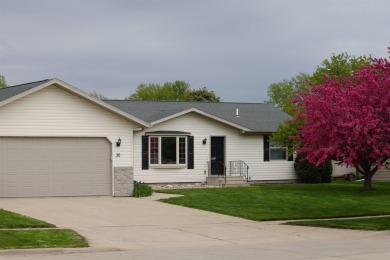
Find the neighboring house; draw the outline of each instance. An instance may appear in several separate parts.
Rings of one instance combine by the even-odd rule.
[[[286,158],[286,150],[269,142],[268,136],[276,131],[278,124],[288,119],[288,115],[268,104],[177,102],[99,100],[76,88],[57,79],[51,79],[0,89],[0,197],[65,196],[82,196],[101,195],[128,196],[132,194],[133,180],[149,183],[176,183],[205,182],[208,176],[245,173],[248,165],[250,181],[290,181],[296,179],[291,158]]]
[[[345,166],[347,165],[340,166],[333,162],[333,170],[332,177],[334,178],[341,177],[345,177],[350,174],[352,174],[356,176],[357,174],[356,168]],[[390,181],[390,169],[387,165],[383,165],[374,175],[372,180],[377,181]],[[388,164],[390,164],[390,160],[387,160]],[[363,177],[361,174],[358,176]]]
[[[387,161],[387,167],[384,165],[377,171],[373,177],[373,180],[376,181],[390,181],[390,159],[388,160]]]

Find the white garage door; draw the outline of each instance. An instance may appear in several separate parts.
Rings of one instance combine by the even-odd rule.
[[[107,139],[101,138],[32,138],[0,137],[0,197],[26,197],[49,196],[76,196],[107,195],[111,195],[111,146]]]

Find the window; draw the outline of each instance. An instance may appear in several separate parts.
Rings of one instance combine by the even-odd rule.
[[[149,136],[149,145],[150,165],[186,165],[187,161],[187,155],[186,151],[187,143],[187,138],[182,136],[179,137],[175,136]]]
[[[279,160],[284,160],[293,161],[293,157],[292,155],[288,157],[287,150],[287,148],[282,146],[276,142],[272,141],[269,140],[269,135],[264,135],[263,138],[263,143],[264,161]]]
[[[154,132],[150,132],[142,136],[142,170],[148,170],[150,166],[157,168],[159,167],[164,168],[181,168],[194,169],[194,136],[189,135],[191,133],[175,131],[156,131]]]
[[[285,147],[281,147],[278,143],[274,141],[270,141],[270,160],[287,160],[287,150]]]

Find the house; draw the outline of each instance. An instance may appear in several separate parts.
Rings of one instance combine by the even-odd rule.
[[[73,196],[109,195],[116,196],[131,196],[133,180],[149,183],[180,183],[205,182],[208,177],[224,175],[242,175],[252,182],[271,181],[283,181],[296,179],[291,158],[287,158],[285,149],[270,142],[268,138],[276,129],[278,124],[288,119],[288,115],[268,104],[179,102],[134,101],[118,100],[99,100],[76,88],[58,79],[51,79],[0,89],[0,197]]]
[[[387,159],[386,165],[384,165],[374,174],[373,179],[375,181],[390,181],[390,158],[388,161]]]

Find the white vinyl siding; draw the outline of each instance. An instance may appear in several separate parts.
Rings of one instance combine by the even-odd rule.
[[[248,164],[250,176],[252,181],[259,180],[289,180],[296,179],[293,167],[293,162],[289,161],[279,161],[263,162],[263,139],[262,135],[246,135],[240,134],[238,130],[226,125],[204,117],[195,113],[189,113],[156,125],[146,131],[178,131],[189,132],[194,138],[194,169],[188,169],[184,168],[176,169],[160,169],[150,168],[147,170],[141,170],[141,138],[145,133],[140,131],[134,135],[134,180],[150,183],[189,182],[205,182],[208,172],[208,162],[210,159],[210,142],[211,136],[216,136],[225,137],[225,163],[229,168],[229,161],[242,160]],[[205,137],[208,140],[206,145],[202,144]],[[227,167],[227,174],[230,170]]]
[[[133,145],[132,141],[133,129],[139,127],[116,115],[58,87],[54,86],[50,86],[8,104],[0,108],[0,119],[1,125],[0,132],[0,136],[41,137],[105,137],[112,143],[112,153],[113,167],[123,166],[128,167],[133,165]],[[122,141],[120,148],[116,146],[116,142],[120,137]]]
[[[342,166],[337,165],[334,161],[333,164],[333,170],[332,177],[336,177],[341,176],[352,173],[355,174],[356,174],[356,169],[353,167],[348,167],[344,165]],[[380,170],[379,170],[374,174],[373,179],[375,181],[390,181],[390,169],[386,169],[385,166],[382,166]]]
[[[375,181],[390,181],[390,168],[388,169],[385,168],[385,166],[382,166],[380,170],[379,170],[374,174],[373,179]],[[388,163],[390,163],[390,160],[388,160]]]

